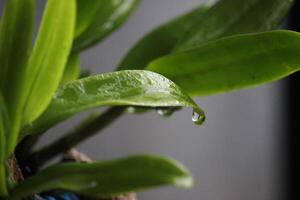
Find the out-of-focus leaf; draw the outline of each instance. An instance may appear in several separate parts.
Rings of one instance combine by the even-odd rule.
[[[18,132],[20,128],[22,108],[22,104],[20,102],[20,94],[23,83],[26,67],[26,63],[30,52],[32,40],[32,33],[34,21],[34,0],[7,0],[6,3],[1,20],[0,31],[0,88],[2,91],[5,99],[11,122],[11,132],[9,135],[8,144],[8,148],[12,149],[15,142],[17,140]]]
[[[175,51],[181,51],[195,47],[205,42],[227,36],[238,34],[259,32],[271,30],[278,27],[286,15],[294,0],[221,0],[216,4],[202,16],[202,19],[192,28],[189,31],[175,47]]]
[[[5,103],[1,92],[0,93],[0,198],[5,196],[7,195],[6,178],[5,166],[6,154],[6,143],[8,128],[9,128],[8,121],[8,115]]]
[[[192,107],[200,116],[199,123],[204,120],[204,113],[189,96],[186,95],[179,87],[169,80],[162,76],[153,72],[138,70],[129,70],[127,71],[122,71],[97,75],[71,82],[59,88],[54,96],[50,105],[40,118],[30,125],[33,126],[25,129],[25,133],[39,133],[47,129],[57,123],[75,114],[83,111],[89,109],[102,106],[136,106],[159,107]]]
[[[213,41],[197,48],[192,49],[188,51],[173,54],[156,60],[149,65],[147,69],[157,72],[169,78],[184,89],[188,94],[197,96],[210,95],[248,87],[256,86],[265,83],[280,79],[300,69],[300,34],[295,32],[287,31],[272,31],[255,34],[248,34],[235,36]]]
[[[293,1],[289,0],[220,0],[215,5],[209,4],[205,4],[194,10],[158,28],[151,32],[139,41],[130,51],[123,60],[120,65],[119,69],[144,69],[150,61],[168,54],[172,51],[179,51],[193,47],[207,41],[231,35],[252,32],[265,31],[276,28],[288,11]]]
[[[26,81],[24,86],[26,101],[24,110],[23,121],[24,124],[32,122],[35,119],[44,111],[50,102],[54,92],[58,86],[62,77],[72,43],[75,24],[76,12],[76,0],[52,0],[47,2],[45,12],[42,20],[41,25],[34,48],[29,60],[26,77]]]
[[[75,34],[74,36],[75,38],[81,35],[88,27],[91,23],[101,5],[103,6],[103,2],[105,1],[101,1],[97,0],[98,1],[90,0],[76,0],[77,6],[76,19],[76,23]]]
[[[168,54],[172,51],[175,46],[185,33],[188,30],[192,29],[197,24],[200,19],[202,19],[202,15],[208,10],[211,4],[202,4],[202,5],[188,13],[183,15],[168,22],[155,29],[141,39],[129,52],[122,61],[120,65],[119,70],[130,69],[144,69],[149,62],[157,58]]]
[[[79,76],[80,65],[79,56],[77,53],[73,53],[71,54],[70,55],[67,64],[65,68],[63,76],[60,84],[62,85],[66,83],[77,79]]]
[[[54,189],[61,189],[78,193],[94,197],[113,197],[124,193],[143,190],[164,185],[171,185],[186,188],[193,186],[193,179],[187,170],[180,164],[173,160],[163,157],[144,155],[140,156],[135,156],[109,161],[105,161],[89,164],[75,163],[63,164],[47,168],[36,175],[27,179],[16,186],[11,193],[14,199],[20,199],[31,194]]]
[[[77,16],[76,33],[73,47],[73,51],[77,52],[87,48],[91,46],[100,41],[108,35],[115,30],[125,22],[136,7],[140,0],[103,0],[99,1],[91,0],[77,0],[78,7],[77,8],[78,18]]]

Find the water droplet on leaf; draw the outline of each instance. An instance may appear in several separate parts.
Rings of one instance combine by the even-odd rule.
[[[201,114],[194,110],[192,116],[192,120],[196,125],[200,125],[204,122],[205,118],[205,117],[201,112]]]
[[[179,107],[159,107],[161,108],[157,108],[156,110],[159,115],[165,117],[169,117],[176,111],[180,109]]]
[[[90,187],[93,188],[97,186],[99,184],[95,181],[94,181],[90,183]]]

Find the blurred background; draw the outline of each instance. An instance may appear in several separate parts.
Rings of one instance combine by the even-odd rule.
[[[285,100],[288,82],[284,80],[261,87],[220,95],[196,99],[200,106],[206,111],[207,121],[201,126],[195,126],[192,121],[192,111],[187,109],[177,112],[169,118],[162,118],[153,111],[142,115],[133,115],[127,114],[100,134],[91,138],[80,145],[79,149],[95,159],[108,159],[135,154],[145,153],[160,154],[170,156],[180,161],[190,169],[194,176],[196,184],[192,190],[185,190],[170,188],[163,188],[139,193],[139,199],[144,200],[184,200],[198,199],[209,200],[276,200],[285,199],[286,188],[287,165],[282,163],[286,163],[287,144],[285,116],[288,115]],[[99,45],[86,51],[81,58],[81,64],[86,69],[90,69],[95,73],[108,72],[114,70],[121,59],[137,40],[156,26],[178,15],[183,13],[204,2],[204,0],[154,0],[148,1],[144,0],[136,11],[124,26]],[[50,131],[42,140],[43,145],[64,133],[68,129],[74,127],[83,116],[77,116],[72,119]],[[37,20],[41,15],[44,1],[39,0],[38,6]],[[4,0],[0,0],[1,11]]]

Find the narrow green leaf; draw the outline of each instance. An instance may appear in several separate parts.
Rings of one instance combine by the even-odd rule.
[[[26,77],[26,82],[24,87],[25,91],[26,101],[24,112],[24,123],[30,123],[40,115],[46,108],[50,102],[54,92],[57,88],[62,77],[72,43],[75,24],[76,6],[76,0],[52,0],[47,2],[45,12],[42,20],[41,25],[34,48],[29,61]]]
[[[25,129],[25,133],[39,133],[47,129],[53,125],[75,114],[83,111],[89,109],[102,106],[136,106],[159,107],[192,107],[200,116],[199,122],[204,121],[204,113],[195,103],[192,99],[183,92],[179,87],[169,80],[162,76],[153,72],[137,70],[122,71],[97,75],[71,82],[59,88],[54,96],[50,105],[42,116],[31,125],[34,127],[28,127]]]
[[[89,0],[77,0],[78,7],[77,8],[77,13],[76,33],[73,47],[73,51],[77,52],[87,48],[95,44],[103,39],[108,35],[115,30],[125,22],[136,7],[140,0],[103,0],[99,1]]]
[[[8,98],[7,95],[12,96],[11,91],[12,89],[15,90],[15,82],[17,82],[19,74],[24,71],[24,66],[29,53],[31,47],[32,35],[33,24],[34,8],[34,0],[25,0],[21,1],[17,0],[8,0],[6,3],[1,20],[0,31],[0,82],[1,90],[5,93],[5,98]]]
[[[201,20],[191,29],[189,31],[176,46],[175,51],[181,51],[195,47],[205,42],[227,36],[238,34],[259,32],[271,30],[278,27],[287,13],[293,2],[293,0],[218,0],[220,1],[203,15]]]
[[[0,88],[7,103],[7,107],[11,123],[11,133],[9,134],[8,145],[8,149],[11,149],[17,139],[19,130],[21,125],[22,107],[20,100],[20,91],[21,93],[26,68],[25,68],[32,44],[32,36],[34,20],[34,0],[8,0],[5,6],[3,15],[1,19],[0,34]],[[12,151],[8,151],[9,154]]]
[[[8,115],[5,103],[2,95],[0,91],[0,198],[6,196],[7,196],[6,176],[5,166],[6,154],[6,142],[8,127],[9,129],[8,122]]]
[[[91,23],[93,19],[96,14],[98,9],[100,9],[101,4],[103,4],[103,1],[84,0],[76,0],[77,5],[76,20],[75,34],[74,37],[76,38],[82,34],[88,27]]]
[[[71,191],[94,197],[111,197],[129,192],[142,190],[165,185],[172,185],[185,188],[189,188],[193,185],[193,181],[188,171],[180,164],[173,160],[164,157],[144,155],[139,155],[110,161],[106,161],[89,164],[72,163],[59,165],[47,168],[31,178],[30,178],[19,184],[13,189],[12,194],[14,199],[19,199],[34,193],[37,193],[54,189],[59,189]]]
[[[150,64],[147,69],[157,72],[169,78],[184,89],[190,95],[198,95],[202,96],[225,92],[258,85],[280,79],[300,69],[300,34],[292,31],[272,31],[255,34],[249,34],[234,36],[214,41],[188,51],[177,53],[158,59]]]
[[[119,70],[130,69],[144,69],[149,62],[157,58],[168,54],[172,51],[175,46],[185,33],[187,31],[194,27],[202,17],[202,16],[209,8],[212,4],[203,4],[195,9],[162,25],[155,29],[145,36],[138,42],[134,46],[125,57],[120,64]]]
[[[62,85],[66,83],[77,79],[79,76],[80,65],[79,56],[77,53],[71,53],[69,56],[69,58],[64,71],[63,76],[60,83]]]

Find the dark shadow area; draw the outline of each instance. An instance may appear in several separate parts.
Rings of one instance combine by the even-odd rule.
[[[287,119],[286,117],[287,122],[288,144],[288,172],[287,170],[288,176],[287,195],[287,199],[291,200],[300,199],[300,181],[299,177],[300,161],[299,154],[300,150],[299,148],[300,134],[299,136],[300,130],[300,121],[298,116],[300,112],[300,94],[299,96],[300,88],[300,72],[294,74],[288,78],[287,96],[287,100],[286,104],[288,112]],[[300,1],[296,0],[291,12],[289,19],[289,29],[300,32]]]

